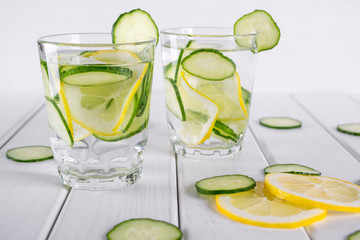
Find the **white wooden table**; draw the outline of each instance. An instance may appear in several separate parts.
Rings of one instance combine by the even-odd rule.
[[[134,185],[117,190],[95,192],[71,189],[60,184],[53,160],[35,163],[19,163],[7,159],[5,155],[7,149],[18,146],[41,144],[49,145],[46,114],[40,98],[24,103],[3,103],[11,93],[0,93],[0,105],[2,114],[0,121],[0,239],[88,239],[105,239],[106,233],[117,223],[132,218],[145,217],[167,221],[180,227],[184,234],[184,239],[199,240],[219,239],[223,240],[240,239],[307,239],[318,240],[345,239],[348,234],[360,229],[360,214],[329,212],[326,219],[307,227],[288,230],[264,228],[247,225],[230,220],[219,213],[214,205],[214,198],[199,195],[194,188],[194,183],[202,178],[223,174],[240,173],[248,175],[259,181],[264,179],[263,168],[270,164],[279,163],[298,163],[308,165],[321,171],[323,176],[332,176],[360,184],[360,137],[343,134],[336,131],[337,123],[360,122],[360,96],[299,94],[292,95],[270,94],[254,94],[251,114],[250,129],[247,133],[242,152],[232,159],[212,160],[197,160],[178,157],[171,153],[167,129],[163,96],[161,92],[153,92],[149,139],[144,162],[144,170],[142,179]],[[258,119],[267,116],[291,116],[304,122],[302,128],[290,130],[276,130],[263,127],[258,124]]]

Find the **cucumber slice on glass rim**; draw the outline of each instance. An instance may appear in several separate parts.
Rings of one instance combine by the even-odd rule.
[[[346,124],[340,124],[337,126],[337,130],[343,133],[347,133],[345,134],[360,136],[360,123],[348,123]]]
[[[263,10],[256,10],[252,12],[243,16],[236,21],[234,25],[234,35],[242,35],[246,34],[257,33],[255,37],[256,46],[257,48],[257,52],[259,52],[271,49],[277,45],[279,41],[280,37],[280,30],[277,25],[273,18],[272,18],[270,14]],[[250,39],[244,39],[240,38],[236,40],[239,46],[249,46],[250,42],[249,43]]]
[[[7,149],[6,156],[10,159],[19,162],[35,162],[48,160],[53,158],[53,153],[50,147],[46,146],[39,145],[37,146],[27,146],[12,148],[8,150]]]
[[[197,182],[196,182],[195,186],[198,192],[202,194],[211,195],[224,194],[228,194],[246,191],[253,189],[256,185],[256,182],[250,177],[243,175],[237,174],[232,175],[225,175],[212,177],[203,179]]]
[[[145,239],[164,240],[180,240],[182,237],[182,233],[176,226],[166,222],[152,219],[148,218],[139,218],[135,219],[132,219],[122,222],[114,227],[112,230],[107,233],[107,240],[141,240]]]
[[[293,118],[287,117],[263,117],[265,118],[261,118],[259,121],[260,124],[266,127],[277,129],[288,129],[299,128],[302,126],[302,122]]]
[[[276,172],[289,173],[295,174],[310,175],[320,176],[321,174],[321,172],[317,170],[304,165],[296,164],[274,164],[264,168],[264,173],[267,174]]]
[[[156,45],[157,45],[159,37],[158,29],[155,23],[150,14],[143,10],[139,9],[135,9],[128,12],[126,12],[120,15],[115,22],[112,27],[112,37],[113,43],[120,44],[125,43],[129,43],[143,41],[147,41],[152,38],[156,38]]]

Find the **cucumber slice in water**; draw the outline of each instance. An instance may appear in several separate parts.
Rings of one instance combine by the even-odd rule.
[[[256,185],[255,180],[247,176],[238,174],[233,175],[225,175],[212,177],[203,179],[197,182],[196,182],[195,186],[198,192],[204,194],[211,195],[224,194],[228,194],[246,191],[253,189]]]
[[[220,51],[213,49],[199,49],[191,53],[182,60],[181,65],[184,70],[192,75],[208,80],[216,81],[220,81],[229,78],[234,75],[236,70],[236,66],[234,62],[229,58],[223,55]]]
[[[277,45],[279,41],[280,37],[280,30],[270,14],[263,10],[256,10],[246,15],[245,15],[237,20],[234,25],[234,34],[237,35],[254,33],[257,32],[255,39],[258,53],[259,52],[271,49]],[[237,42],[239,46],[244,46],[244,41],[240,38]]]
[[[286,117],[264,117],[266,118],[262,118],[259,120],[260,124],[266,127],[277,129],[287,129],[300,128],[302,124],[301,121],[292,118]]]
[[[80,86],[91,86],[107,84],[128,80],[132,77],[133,73],[130,69],[118,66],[114,67],[108,66],[80,66],[68,69],[60,72],[60,80],[69,85]]]
[[[347,237],[347,240],[360,240],[360,230],[357,231],[351,234]]]
[[[181,63],[185,53],[185,49],[192,45],[194,41],[190,40],[186,45],[185,48],[180,50],[179,56],[177,61],[169,64],[164,67],[165,78],[165,92],[166,104],[168,108],[177,118],[183,120],[181,121],[186,121],[186,115],[184,106],[183,102],[181,98],[179,89],[177,85],[178,83],[178,79],[180,75],[181,67]],[[177,100],[177,105],[176,103]]]
[[[72,146],[74,142],[72,134],[70,129],[60,109],[54,100],[47,97],[46,98],[46,107],[48,115],[48,119],[50,128],[54,130],[57,135],[69,146]]]
[[[264,169],[264,173],[267,174],[276,172],[289,173],[298,174],[309,175],[313,175],[320,176],[321,174],[321,172],[312,168],[303,165],[297,164],[276,164],[269,166]]]
[[[143,10],[139,9],[134,9],[134,10],[121,14],[115,22],[112,27],[112,37],[113,43],[121,44],[122,43],[129,43],[141,41],[146,41],[152,38],[156,38],[156,45],[157,45],[159,37],[158,29],[155,23],[150,14]]]
[[[337,130],[343,133],[360,136],[360,124],[358,123],[349,123],[345,124],[341,124],[337,126]]]
[[[47,67],[47,63],[46,62],[41,60],[40,63],[41,70],[43,82],[44,92],[45,96],[50,97],[51,97],[51,93],[50,84],[49,75]]]
[[[6,155],[9,159],[19,162],[36,162],[41,161],[48,160],[53,158],[53,153],[50,147],[46,146],[42,146],[38,145],[40,146],[27,146],[14,148],[7,150]]]
[[[213,130],[213,133],[218,136],[222,138],[224,138],[230,140],[234,142],[237,142],[239,139],[239,135],[235,133],[233,129],[228,126],[220,121],[217,120],[215,123]]]
[[[107,240],[142,240],[146,239],[159,240],[180,240],[182,237],[182,232],[175,226],[169,223],[162,221],[146,218],[140,218],[136,219],[131,219],[123,222],[115,226],[112,230],[107,233]]]

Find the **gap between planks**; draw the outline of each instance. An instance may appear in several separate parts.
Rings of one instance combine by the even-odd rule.
[[[356,160],[360,163],[360,155],[356,152],[349,146],[345,143],[339,139],[315,116],[293,95],[295,94],[291,94],[290,97],[294,102],[300,106],[308,115],[324,129],[337,143],[341,146]],[[358,102],[350,96],[346,95],[346,97],[353,101],[357,104],[360,105],[360,103]]]

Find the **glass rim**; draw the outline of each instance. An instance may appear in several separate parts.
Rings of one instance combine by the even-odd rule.
[[[253,36],[255,37],[258,33],[259,32],[255,32],[246,34],[197,34],[199,33],[191,34],[175,32],[176,30],[187,29],[203,29],[216,30],[214,29],[223,30],[229,30],[233,31],[233,28],[227,27],[218,27],[208,26],[204,26],[202,27],[182,27],[166,28],[161,30],[159,34],[168,35],[178,36],[189,37],[215,37],[213,38],[222,37],[244,37]]]
[[[47,38],[62,37],[74,35],[84,35],[82,36],[89,35],[111,35],[111,33],[107,32],[86,32],[82,33],[69,33],[55,34],[47,35],[37,38],[37,42],[41,44],[48,44],[66,46],[71,46],[92,47],[90,46],[97,47],[111,47],[115,46],[136,45],[143,45],[152,44],[152,43],[156,44],[157,39],[153,37],[152,38],[151,36],[149,40],[136,41],[123,43],[101,43],[94,41],[95,42],[77,43],[73,43],[61,41],[57,41],[47,40]]]

